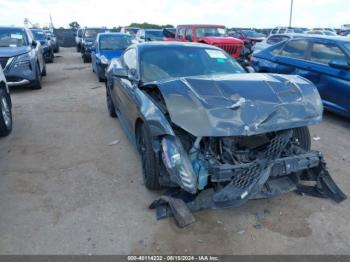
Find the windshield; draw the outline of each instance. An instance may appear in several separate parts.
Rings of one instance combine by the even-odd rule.
[[[147,82],[163,80],[180,77],[207,75],[228,74],[241,73],[246,72],[238,63],[222,50],[200,47],[178,46],[177,47],[171,46],[156,46],[146,49],[141,56],[141,73],[142,81]]]
[[[32,30],[32,34],[33,33],[35,39],[39,41],[45,40],[46,39],[44,31],[34,30]]]
[[[127,33],[131,34],[132,35],[136,35],[139,29],[135,28],[128,28],[124,31]]]
[[[251,37],[263,37],[266,35],[250,30],[244,30],[242,31],[246,36]]]
[[[119,36],[115,35],[103,35],[105,36],[100,36],[100,49],[103,50],[123,50],[127,48],[131,43],[131,41],[130,36],[123,35]]]
[[[8,28],[0,28],[0,47],[17,47],[24,46],[28,45],[28,41],[26,36],[23,30],[22,29]]]
[[[146,39],[151,38],[149,39],[156,40],[163,40],[164,34],[163,36],[163,31],[161,30],[155,30],[153,31],[147,31],[145,32],[146,36]]]
[[[95,39],[98,33],[101,33],[106,31],[103,29],[86,29],[84,35],[85,38],[90,38]]]
[[[198,37],[223,37],[227,36],[227,32],[225,28],[217,27],[218,28],[212,27],[203,28],[205,27],[201,28],[196,28],[195,33],[197,38]]]

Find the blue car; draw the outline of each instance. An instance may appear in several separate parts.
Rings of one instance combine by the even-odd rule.
[[[256,53],[252,59],[252,65],[257,72],[265,72],[283,74],[293,74],[301,76],[309,80],[315,84],[322,98],[324,106],[326,109],[350,118],[350,40],[344,37],[306,36],[297,38],[279,43],[260,52]]]
[[[130,35],[126,34],[116,33],[100,33],[97,37],[94,45],[91,49],[91,54],[92,66],[93,72],[95,72],[100,82],[105,81],[105,70],[109,63],[112,58],[118,58],[131,43],[131,39]]]

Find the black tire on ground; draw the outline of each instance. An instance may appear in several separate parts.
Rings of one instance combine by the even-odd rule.
[[[307,151],[311,149],[311,139],[310,132],[308,127],[301,127],[299,128],[295,128],[293,131],[293,136],[298,139],[300,145],[303,149],[307,150]]]
[[[49,63],[53,63],[54,59],[54,54],[53,49],[50,49],[50,56],[48,61]]]
[[[81,48],[80,45],[77,45],[76,47],[76,51],[79,52],[81,52]]]
[[[110,92],[108,88],[106,88],[106,98],[107,108],[110,116],[113,118],[117,117],[115,107],[111,97]]]
[[[85,63],[89,63],[90,61],[85,55],[83,58],[83,62]]]
[[[60,48],[61,47],[57,46],[54,51],[55,53],[59,53],[60,52]]]
[[[152,138],[148,129],[145,124],[140,124],[137,129],[136,134],[136,140],[137,148],[139,152],[141,158],[143,173],[143,177],[146,188],[150,190],[159,190],[161,187],[159,183],[159,168],[157,164],[156,157],[152,145]]]
[[[8,97],[5,91],[6,90],[0,89],[0,137],[2,137],[6,136],[11,133],[12,129],[12,115],[10,103],[8,99]]]
[[[36,70],[36,78],[33,83],[32,88],[33,89],[41,89],[42,87],[41,81],[41,77],[39,65],[38,64],[35,70]]]
[[[44,66],[44,70],[43,68],[41,75],[43,76],[46,76],[47,74],[46,67],[46,63]]]

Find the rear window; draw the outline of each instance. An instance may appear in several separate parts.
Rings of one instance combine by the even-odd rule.
[[[304,58],[304,56],[308,46],[308,42],[304,40],[291,40],[285,45],[280,54],[282,56],[290,57],[293,58],[300,59]]]
[[[100,36],[100,49],[103,50],[123,50],[127,48],[131,43],[131,37],[129,36],[124,35],[119,36],[115,35],[102,35],[104,36]]]

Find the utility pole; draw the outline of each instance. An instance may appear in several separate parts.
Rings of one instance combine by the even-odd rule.
[[[291,0],[290,12],[289,27],[292,27],[292,23],[293,9],[294,0]]]

